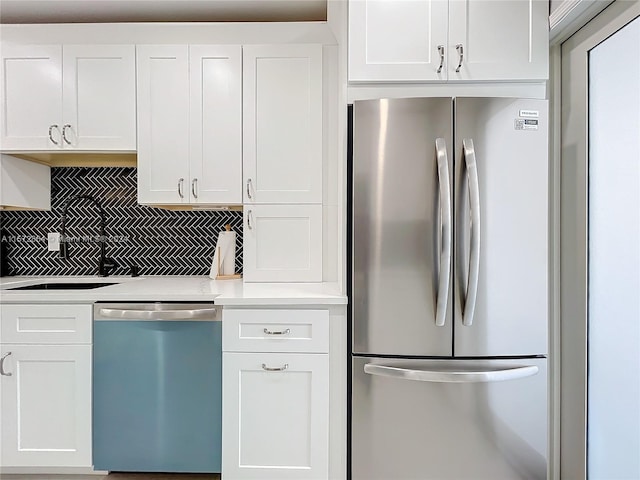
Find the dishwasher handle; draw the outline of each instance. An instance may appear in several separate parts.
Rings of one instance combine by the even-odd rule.
[[[164,309],[155,309],[152,304],[151,308],[124,308],[98,307],[96,310],[97,314],[95,320],[128,320],[151,321],[199,320],[220,320],[219,312],[219,308],[211,307],[207,307],[195,308],[191,307]]]

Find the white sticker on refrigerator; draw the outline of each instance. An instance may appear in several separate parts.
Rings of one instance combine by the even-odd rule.
[[[531,110],[519,110],[519,117],[528,118],[538,118],[539,116],[539,111]]]
[[[515,130],[538,130],[538,120],[528,119],[515,119],[514,124],[515,126]]]

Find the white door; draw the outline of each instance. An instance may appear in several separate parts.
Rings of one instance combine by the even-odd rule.
[[[191,203],[242,204],[242,50],[240,46],[209,46],[190,46],[191,124],[190,178]]]
[[[1,91],[0,99],[1,111],[0,120],[1,140],[0,147],[3,151],[18,150],[54,150],[61,147],[62,115],[62,47],[58,45],[40,45],[14,46],[2,45],[2,63],[0,67]]]
[[[441,81],[447,79],[447,73],[445,53],[447,41],[448,0],[350,0],[349,5],[349,81]]]
[[[328,479],[328,430],[329,416],[328,399],[329,395],[328,354],[238,353],[223,353],[223,443],[222,476],[225,480],[244,479],[279,480]]]
[[[174,46],[170,45],[161,46],[138,46],[136,51],[137,57],[137,116],[138,138],[138,203],[176,204],[189,202],[189,54],[187,45]]]
[[[548,76],[548,2],[544,0],[450,0],[449,5],[448,80],[546,80]]]
[[[134,151],[136,147],[136,122],[135,105],[136,101],[135,60],[135,47],[131,45],[65,45],[63,49],[63,147],[81,150],[107,150]]]
[[[243,46],[243,135],[244,197],[244,203],[322,203],[322,47],[318,45]]]
[[[38,466],[91,467],[91,345],[66,345],[62,346],[40,345],[4,345],[0,350],[0,358],[3,358],[2,393],[1,429],[2,447],[0,462],[3,466]]]
[[[243,264],[244,280],[247,282],[322,282],[322,205],[250,205],[244,207]]]

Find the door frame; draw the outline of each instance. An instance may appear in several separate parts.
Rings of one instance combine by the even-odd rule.
[[[588,129],[588,99],[589,51],[640,15],[640,0],[617,0],[561,45],[560,119],[555,133],[559,135],[560,162],[559,223],[560,272],[559,301],[559,328],[555,330],[559,337],[556,342],[560,355],[560,374],[553,383],[559,388],[559,436],[560,461],[553,477],[577,479],[587,478],[588,350]]]

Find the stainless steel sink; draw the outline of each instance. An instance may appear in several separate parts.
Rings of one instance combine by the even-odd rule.
[[[24,286],[7,288],[7,290],[77,290],[94,289],[116,284],[119,282],[51,282],[49,283],[44,283],[28,285]]]

